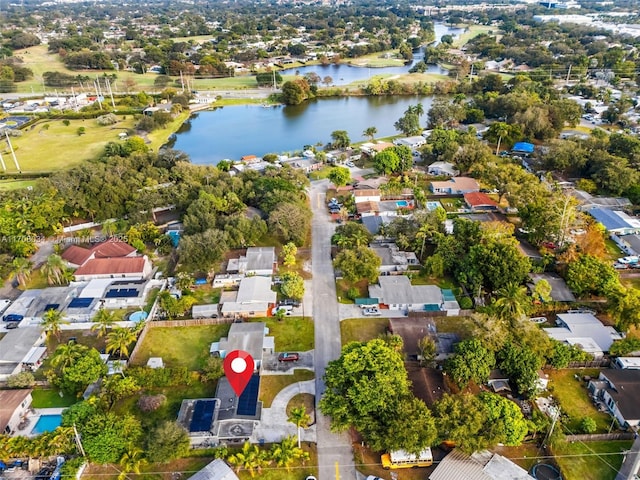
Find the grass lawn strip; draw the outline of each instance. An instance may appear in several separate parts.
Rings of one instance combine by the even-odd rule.
[[[356,318],[343,320],[340,324],[342,346],[352,341],[363,342],[376,338],[385,332],[389,325],[388,319],[384,318],[375,318],[370,317],[366,318]]]
[[[37,388],[32,391],[32,399],[33,397],[32,406],[34,408],[58,408],[71,406],[79,400],[70,395],[60,396],[59,390],[53,389],[39,389]]]
[[[611,425],[611,417],[607,414],[603,412],[599,412],[593,404],[586,388],[586,383],[582,381],[582,377],[587,375],[597,379],[599,372],[597,369],[566,369],[562,370],[555,370],[550,372],[550,385],[552,389],[552,395],[559,403],[563,412],[569,416],[569,422],[565,425],[569,431],[576,434],[580,433],[579,428],[580,421],[585,417],[591,417],[596,421],[597,427],[597,433],[606,433]],[[578,375],[579,379],[575,379],[574,375]]]
[[[614,480],[623,460],[622,452],[629,449],[632,445],[632,441],[596,441],[594,442],[561,442],[553,446],[553,454],[557,455],[556,460],[561,469],[564,480]]]
[[[228,334],[230,324],[212,325],[180,327],[162,327],[150,328],[133,362],[134,365],[145,365],[150,357],[162,357],[166,367],[186,367],[190,370],[199,370],[209,355],[210,344]]]
[[[263,408],[269,408],[276,395],[284,388],[292,384],[299,382],[311,380],[315,377],[315,373],[307,370],[295,369],[293,375],[263,375],[260,379],[260,387],[259,400],[263,402]]]
[[[309,317],[285,317],[284,321],[279,321],[273,316],[268,318],[262,318],[251,320],[256,321],[265,322],[266,326],[269,330],[269,335],[275,337],[275,347],[278,352],[291,351],[306,351],[314,349],[314,339],[313,320]]]

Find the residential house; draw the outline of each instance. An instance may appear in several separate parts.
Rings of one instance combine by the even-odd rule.
[[[454,164],[447,162],[441,161],[437,161],[428,166],[428,174],[436,176],[447,176],[452,177],[457,176],[459,172],[455,168]]]
[[[236,274],[263,276],[270,276],[275,273],[277,266],[277,259],[274,247],[249,247],[245,254],[236,259],[230,259],[227,266],[227,273]]]
[[[224,292],[219,302],[222,304],[221,313],[225,316],[256,317],[263,317],[268,316],[270,310],[275,304],[277,300],[277,295],[275,291],[271,290],[271,277],[253,276],[242,279],[238,291]]]
[[[604,403],[611,413],[622,427],[629,428],[637,430],[640,425],[640,403],[638,400],[640,397],[640,370],[632,369],[608,369],[601,371],[598,380],[591,380],[588,385],[588,389],[591,395]]]
[[[374,157],[378,153],[388,148],[394,147],[394,144],[389,142],[381,142],[373,143],[367,142],[360,145],[360,150],[371,157]]]
[[[354,201],[356,205],[363,202],[381,202],[381,194],[380,190],[376,189],[363,189],[361,190],[357,190],[353,191]]]
[[[235,287],[239,286],[240,282],[245,276],[241,274],[228,274],[221,274],[215,275],[214,279],[212,283],[213,288]]]
[[[468,177],[454,177],[446,181],[432,181],[430,187],[431,191],[436,194],[457,194],[461,195],[465,193],[479,192],[480,188],[478,183],[475,179]]]
[[[98,258],[113,258],[136,257],[136,249],[130,245],[118,239],[111,239],[105,242],[97,244],[90,248],[86,248],[76,245],[71,245],[63,252],[61,256],[67,263],[70,267],[75,268],[80,267],[90,260]]]
[[[429,480],[451,480],[455,479],[474,480],[533,480],[534,477],[530,476],[525,470],[510,460],[496,453],[492,453],[486,450],[474,453],[469,455],[458,449],[455,449],[442,459],[434,470],[429,476]]]
[[[481,192],[472,192],[468,193],[464,193],[463,197],[466,204],[473,212],[493,211],[497,211],[499,207],[497,202],[495,201],[485,193]]]
[[[620,210],[612,210],[601,208],[592,208],[587,212],[597,221],[604,226],[609,233],[620,235],[640,234],[640,219],[636,217],[632,217]]]
[[[370,248],[381,259],[381,263],[379,270],[382,274],[387,274],[407,271],[410,265],[419,266],[419,262],[415,253],[411,252],[401,251],[396,244],[389,244],[385,245],[371,245]]]
[[[411,281],[407,276],[401,275],[395,276],[380,276],[378,280],[378,284],[369,285],[369,297],[377,300],[379,304],[392,310],[411,311],[438,311],[442,309],[444,302],[441,289],[434,285],[411,285]]]
[[[625,235],[620,237],[612,237],[616,242],[624,251],[630,255],[636,255],[640,256],[640,234],[633,234],[629,235]]]
[[[594,196],[582,190],[575,189],[570,191],[570,194],[579,201],[581,205],[580,208],[583,211],[588,211],[594,208],[598,208],[614,210],[620,210],[632,205],[629,199],[622,197],[614,197]]]
[[[36,370],[40,365],[43,358],[46,353],[46,348],[43,346],[45,338],[45,334],[40,327],[21,327],[16,329],[8,331],[0,340],[0,381],[4,381],[10,376],[19,373],[25,369]]]
[[[90,260],[85,263],[74,272],[75,281],[87,281],[95,279],[108,278],[125,278],[135,280],[149,278],[153,269],[151,262],[146,255],[145,256],[114,258],[98,258]]]
[[[239,480],[239,478],[229,466],[222,459],[218,458],[204,467],[194,475],[189,478],[193,480]]]
[[[32,400],[31,389],[19,389],[15,390],[12,389],[8,390],[0,390],[0,434],[13,435],[21,430],[21,426],[27,413],[30,409]]]
[[[425,137],[421,136],[413,136],[402,138],[398,138],[393,140],[393,144],[397,146],[407,146],[413,151],[424,145],[426,141]]]
[[[612,327],[603,325],[597,317],[590,313],[566,313],[557,315],[557,327],[543,329],[551,338],[567,344],[577,346],[588,353],[592,354],[596,358],[601,358],[605,352],[608,352],[611,345],[615,340],[620,340],[624,337]]]
[[[228,353],[235,350],[241,350],[250,354],[254,360],[256,370],[260,369],[264,352],[271,355],[274,351],[274,337],[267,336],[268,330],[264,322],[250,322],[246,323],[235,323],[231,325],[228,335],[222,338],[217,342],[213,342],[210,347],[210,354],[224,359]]]

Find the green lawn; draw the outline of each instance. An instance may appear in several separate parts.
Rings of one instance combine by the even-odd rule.
[[[363,342],[376,338],[385,332],[389,325],[388,319],[382,318],[369,317],[367,318],[356,318],[343,320],[340,324],[342,346],[352,341]]]
[[[620,452],[630,449],[632,441],[598,441],[596,442],[562,442],[553,446],[553,452],[556,456],[556,462],[560,467],[564,480],[614,480],[623,458]],[[595,452],[602,455],[594,455]]]
[[[398,50],[390,50],[382,52],[377,52],[352,59],[345,60],[344,63],[362,67],[386,67],[403,66],[405,63],[404,59],[400,57]]]
[[[314,372],[308,370],[296,369],[292,375],[262,375],[260,378],[260,389],[259,398],[263,403],[263,407],[268,408],[277,394],[284,388],[290,385],[298,382],[312,380],[315,376]]]
[[[35,186],[39,180],[26,180],[8,179],[6,180],[0,180],[0,191],[6,191],[13,190],[22,189]]]
[[[147,334],[141,347],[132,363],[136,365],[145,365],[150,357],[162,357],[165,365],[169,367],[186,367],[190,370],[198,370],[209,355],[210,344],[227,335],[230,325],[224,324],[222,325],[212,325],[180,327],[163,327],[151,328]]]
[[[313,349],[315,342],[314,337],[313,320],[309,317],[285,317],[283,321],[279,321],[273,316],[268,318],[262,318],[251,320],[264,322],[269,330],[269,335],[275,337],[275,347],[277,351],[307,351]]]
[[[32,392],[32,396],[33,400],[32,405],[33,408],[54,408],[67,407],[75,403],[79,400],[71,396],[60,396],[59,390],[49,389],[34,389]]]
[[[466,31],[454,39],[453,45],[455,48],[459,48],[463,46],[467,43],[472,39],[481,34],[491,32],[496,33],[497,29],[496,27],[481,25],[469,25],[465,27]]]
[[[118,141],[118,134],[133,128],[134,124],[133,116],[129,115],[124,121],[119,115],[117,124],[109,126],[98,126],[96,119],[76,120],[70,120],[69,126],[65,126],[61,120],[51,120],[41,121],[23,131],[23,136],[11,139],[20,168],[24,172],[44,172],[60,170],[76,165],[86,160],[94,158],[101,154],[108,141]],[[6,148],[1,152],[8,172],[17,172],[18,170],[12,159],[10,152]],[[81,135],[76,134],[80,127],[85,128],[85,133]]]
[[[456,333],[463,339],[469,338],[471,336],[472,322],[471,318],[467,317],[449,316],[444,317],[435,317],[435,320],[437,331],[441,333]]]
[[[614,261],[618,258],[626,255],[617,245],[614,241],[609,238],[605,238],[605,244],[606,250],[609,260]]]
[[[219,302],[221,292],[221,288],[214,288],[208,284],[206,285],[198,286],[194,287],[191,294],[197,301],[197,305],[210,304],[214,304]]]
[[[303,393],[293,396],[287,405],[287,415],[291,415],[290,414],[293,408],[297,408],[304,407],[308,414],[314,411],[315,407],[315,396],[310,394]]]
[[[597,433],[606,433],[611,424],[611,418],[608,414],[598,411],[593,404],[586,388],[586,384],[582,381],[582,377],[586,375],[593,377],[597,377],[600,371],[596,369],[566,369],[562,370],[555,370],[550,372],[550,389],[554,398],[559,402],[563,412],[568,415],[569,420],[566,426],[569,431],[575,433],[580,433],[579,428],[580,421],[587,415],[597,421]],[[575,379],[574,375],[578,375],[579,379]]]
[[[176,116],[176,118],[166,125],[164,128],[156,130],[148,134],[147,136],[150,141],[148,145],[152,150],[157,151],[162,145],[166,144],[170,136],[175,133],[184,122],[190,117],[190,111],[185,111]]]

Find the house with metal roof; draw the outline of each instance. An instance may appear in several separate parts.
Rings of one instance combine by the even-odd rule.
[[[533,477],[528,474],[526,470],[517,465],[510,460],[498,454],[487,451],[475,452],[470,456],[458,449],[455,449],[443,458],[435,469],[429,476],[429,480],[533,480]]]
[[[596,358],[601,358],[605,352],[608,352],[612,344],[616,340],[620,340],[624,337],[612,327],[603,325],[601,321],[591,313],[565,313],[557,315],[557,327],[543,329],[551,338],[567,344],[577,346],[588,353],[592,354]]]
[[[403,275],[398,275],[394,276],[380,276],[378,280],[378,284],[369,285],[369,296],[376,299],[380,305],[383,305],[391,310],[414,311],[437,311],[442,310],[444,301],[441,289],[435,285],[412,285],[408,277]]]
[[[19,373],[26,368],[34,370],[39,367],[42,359],[46,353],[46,349],[42,346],[46,336],[40,327],[32,326],[25,327],[21,327],[8,331],[0,341],[0,381],[4,381],[10,376]]]
[[[239,480],[239,478],[227,464],[221,459],[216,459],[207,465],[190,478],[193,480]]]
[[[224,292],[219,302],[222,304],[221,313],[225,316],[262,317],[268,316],[269,309],[274,306],[277,300],[277,293],[271,289],[271,277],[259,276],[252,276],[241,279],[238,291]]]
[[[230,259],[227,266],[227,273],[234,274],[265,276],[269,276],[273,275],[277,266],[277,260],[274,247],[248,247],[246,254],[234,259]]]
[[[430,187],[431,191],[436,194],[462,194],[474,192],[479,192],[480,188],[478,183],[475,179],[468,177],[454,177],[446,181],[435,181],[431,182]]]
[[[595,220],[604,226],[609,233],[614,233],[618,235],[640,234],[640,219],[636,217],[632,217],[620,210],[612,210],[601,208],[591,208],[588,212]]]

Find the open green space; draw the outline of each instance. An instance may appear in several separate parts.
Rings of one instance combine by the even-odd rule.
[[[622,452],[629,449],[632,445],[632,441],[595,441],[593,442],[560,442],[553,446],[553,452],[556,456],[556,462],[560,467],[564,480],[614,480],[623,460]]]
[[[472,39],[481,34],[485,33],[496,32],[497,27],[481,25],[465,25],[465,31],[454,39],[453,45],[455,48],[459,48],[463,46],[467,43]]]
[[[197,300],[197,305],[210,304],[214,304],[219,302],[221,292],[221,288],[213,288],[211,285],[207,284],[208,285],[196,286],[192,289],[191,295]]]
[[[295,383],[305,381],[312,380],[315,376],[314,372],[308,370],[296,369],[292,375],[262,375],[260,378],[260,385],[259,400],[263,402],[263,407],[268,408],[277,394],[284,388]]]
[[[389,325],[389,321],[385,318],[368,317],[366,318],[355,318],[342,320],[340,323],[341,335],[341,342],[343,346],[352,341],[363,342],[379,337],[377,336],[384,334]]]
[[[84,161],[99,156],[108,142],[118,140],[118,134],[129,130],[133,127],[135,122],[132,115],[128,115],[124,121],[119,115],[117,124],[109,126],[100,126],[95,119],[77,120],[71,120],[67,127],[61,120],[42,121],[22,131],[22,136],[12,138],[12,143],[21,172],[43,172],[61,170],[78,164]],[[2,153],[8,172],[19,172],[9,150],[5,148]],[[85,129],[85,134],[78,135],[78,131],[81,127]]]
[[[354,304],[354,300],[348,297],[348,291],[352,288],[358,289],[358,298],[368,298],[368,282],[366,279],[355,282],[349,282],[344,279],[338,279],[336,282],[336,287],[338,299],[339,302],[345,304]]]
[[[600,371],[596,369],[565,369],[563,370],[554,370],[549,373],[551,391],[554,397],[559,403],[563,412],[567,414],[569,420],[566,424],[567,433],[581,433],[579,427],[580,421],[587,416],[593,418],[597,424],[597,433],[606,433],[611,425],[611,418],[608,414],[598,411],[592,402],[586,387],[586,383],[582,380],[583,376],[597,377]]]
[[[163,128],[155,130],[147,134],[146,136],[150,143],[147,143],[148,147],[155,151],[157,151],[162,145],[166,144],[170,136],[175,133],[184,122],[190,117],[190,111],[183,111]]]
[[[281,322],[274,317],[255,319],[255,321],[265,322],[266,326],[269,330],[269,335],[275,337],[275,346],[277,351],[307,351],[313,349],[315,344],[313,324],[313,320],[309,317],[285,317]]]
[[[390,50],[386,51],[373,53],[352,59],[348,59],[343,62],[354,66],[367,67],[387,67],[402,66],[405,64],[405,60],[400,56],[398,50]]]
[[[196,325],[185,327],[160,327],[150,328],[145,337],[136,356],[131,362],[135,365],[145,365],[150,357],[161,357],[165,365],[170,368],[181,367],[186,367],[190,370],[199,370],[209,355],[209,349],[212,342],[217,341],[228,333],[230,325],[224,324],[220,325]]]
[[[39,180],[26,180],[8,179],[6,180],[0,180],[0,191],[6,191],[13,190],[22,189],[35,186]]]
[[[37,388],[32,391],[32,408],[56,408],[67,407],[76,403],[78,399],[68,395],[61,396],[59,390],[55,389],[41,389]]]

